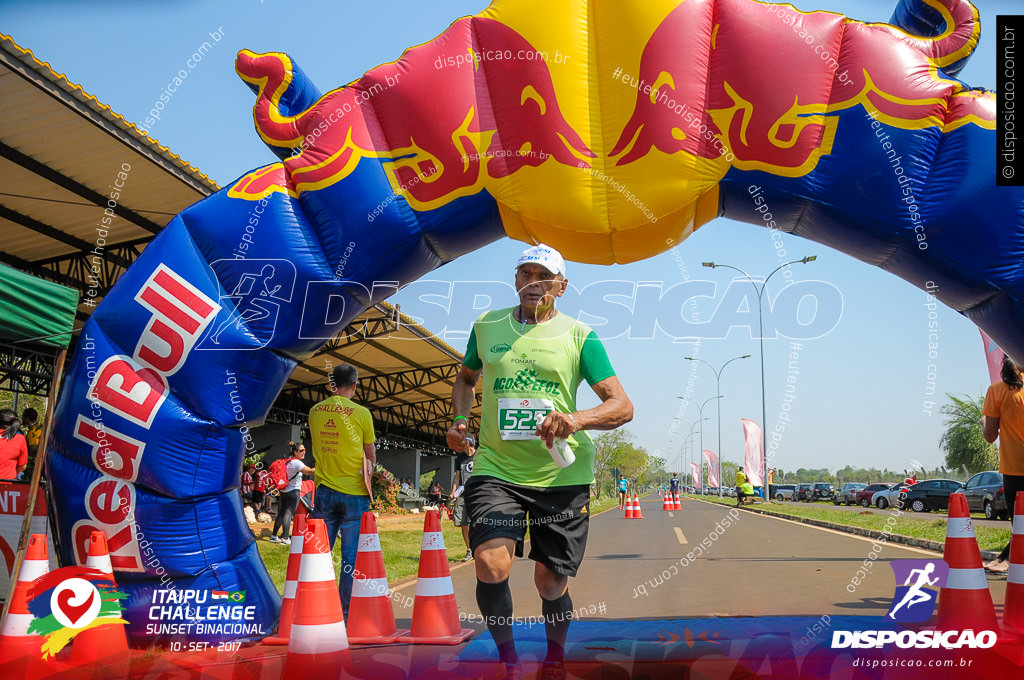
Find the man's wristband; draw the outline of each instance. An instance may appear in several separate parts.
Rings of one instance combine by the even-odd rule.
[[[572,413],[568,414],[573,423],[574,428],[573,433],[574,434],[580,430],[580,428],[577,421]]]
[[[458,415],[453,418],[452,426],[454,427],[458,420],[462,419],[467,421],[468,423],[468,419],[467,417],[462,415]]]

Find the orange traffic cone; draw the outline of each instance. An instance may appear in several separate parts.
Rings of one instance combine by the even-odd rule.
[[[301,562],[297,579],[294,608],[288,642],[288,652],[283,677],[328,677],[328,672],[337,675],[340,668],[352,666],[342,607],[324,521],[320,519],[309,519],[304,533]]]
[[[1010,565],[1007,574],[1007,583],[1004,604],[1003,623],[1024,633],[1024,494],[1018,494],[1016,499],[1013,519],[1010,554]]]
[[[950,494],[944,557],[949,566],[949,575],[946,586],[942,588],[939,599],[937,628],[943,630],[972,628],[975,632],[986,630],[999,631],[992,598],[981,562],[981,558],[964,493]]]
[[[116,624],[112,618],[110,623],[86,629],[76,635],[73,641],[71,660],[75,665],[95,662],[114,655],[127,655],[129,651],[124,625],[125,621],[121,619]],[[109,581],[116,586],[111,563],[106,536],[102,531],[92,531],[87,546],[87,556],[86,567],[97,569],[107,575]]]
[[[681,503],[678,492],[673,492],[673,505],[672,510],[682,510]]]
[[[663,504],[662,511],[670,511],[674,509],[674,505],[668,494],[666,494],[663,499]]]
[[[437,511],[431,510],[426,513],[413,613],[411,634],[398,637],[398,642],[430,644],[458,644],[473,634],[474,630],[461,628],[439,516]]]
[[[6,663],[28,656],[31,660],[30,665],[43,664],[41,648],[43,641],[43,636],[28,633],[28,628],[34,618],[28,609],[28,594],[33,581],[49,572],[47,539],[45,534],[33,534],[30,538],[26,550],[25,556],[18,574],[15,589],[7,616],[0,634],[0,662]]]
[[[639,498],[637,494],[634,494],[635,497],[634,502],[634,510],[633,519],[644,519],[642,512]]]
[[[626,500],[624,519],[634,519],[634,512],[632,500],[627,493]]]
[[[286,578],[280,618],[277,635],[265,638],[261,641],[268,645],[283,645],[288,644],[294,611],[294,602],[303,550],[304,536],[307,526],[307,513],[303,512],[295,515],[292,528],[288,563],[286,569]]]
[[[349,640],[353,643],[392,643],[399,635],[408,634],[408,630],[398,631],[396,625],[378,533],[373,513],[368,511],[362,515],[358,550],[355,563],[352,596],[350,604],[348,627]]]

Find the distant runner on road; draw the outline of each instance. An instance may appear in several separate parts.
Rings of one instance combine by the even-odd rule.
[[[620,475],[618,482],[618,509],[624,509],[628,488],[628,481],[625,477]]]
[[[584,557],[589,519],[589,489],[593,481],[594,446],[584,429],[611,430],[632,420],[633,407],[611,365],[601,341],[588,326],[555,310],[555,300],[566,291],[565,264],[559,252],[540,244],[523,251],[515,269],[515,284],[521,301],[517,307],[483,313],[473,325],[462,368],[452,390],[453,423],[446,436],[451,449],[463,451],[477,383],[484,377],[480,439],[472,476],[464,490],[470,523],[470,547],[476,562],[477,602],[510,679],[524,677],[512,636],[513,604],[508,579],[514,556],[522,557],[529,515],[530,559],[535,561],[534,582],[541,597],[548,647],[539,677],[548,680],[565,679],[564,645],[574,608],[568,590],[568,576],[575,576]],[[576,392],[585,379],[603,403],[591,409],[576,411]]]

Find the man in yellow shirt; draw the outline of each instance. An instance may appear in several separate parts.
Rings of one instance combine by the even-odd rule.
[[[742,505],[744,495],[743,485],[747,482],[747,478],[742,467],[740,467],[735,474],[735,488],[737,499],[737,506]]]
[[[371,416],[368,409],[351,401],[357,386],[358,370],[349,364],[341,364],[333,369],[329,377],[332,396],[317,404],[310,411],[309,426],[315,463],[316,490],[313,518],[324,520],[331,549],[340,531],[341,538],[342,565],[339,587],[344,614],[348,616],[362,514],[369,510],[370,500],[363,473],[365,460],[372,470],[376,464],[375,438]]]

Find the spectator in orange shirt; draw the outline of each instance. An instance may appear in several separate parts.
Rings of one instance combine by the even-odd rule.
[[[1017,492],[1024,491],[1024,388],[1024,379],[1021,372],[1021,367],[1008,357],[1004,356],[1001,371],[1001,381],[990,386],[983,405],[984,425],[984,437],[990,444],[999,439],[999,470],[1003,476],[1003,483],[1008,513],[1012,522]],[[1007,572],[1010,546],[1008,543],[997,558],[985,566],[987,570],[997,573]]]
[[[20,431],[21,424],[13,410],[3,408],[0,412],[0,479],[14,480],[26,468],[28,461],[28,450],[26,438]]]

